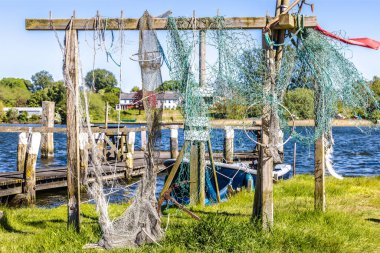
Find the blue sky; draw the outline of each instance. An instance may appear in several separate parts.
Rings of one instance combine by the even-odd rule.
[[[62,56],[57,41],[53,32],[45,31],[25,31],[25,18],[48,18],[49,11],[52,11],[53,18],[69,18],[75,9],[78,18],[92,18],[98,9],[101,15],[107,17],[118,17],[123,9],[124,16],[138,18],[146,9],[153,15],[159,15],[168,10],[172,11],[174,16],[191,16],[194,9],[197,16],[215,16],[218,9],[221,15],[228,17],[237,16],[264,16],[268,13],[273,15],[275,0],[252,0],[248,1],[238,0],[207,0],[176,1],[172,0],[137,0],[133,1],[127,0],[122,1],[118,0],[0,0],[0,28],[1,32],[0,47],[0,77],[16,77],[30,79],[33,74],[41,70],[48,70],[56,80],[62,79]],[[347,37],[369,37],[380,41],[379,16],[380,0],[308,0],[316,5],[314,15],[318,16],[318,22],[324,28],[330,31],[343,31]],[[130,56],[137,52],[138,46],[138,32],[132,31],[125,33],[126,41],[124,52],[122,75],[122,90],[129,91],[133,85],[141,86],[139,67],[137,63],[129,60]],[[375,75],[380,76],[380,51],[351,46],[347,54],[367,79],[371,79]],[[84,74],[93,68],[93,52],[91,48],[92,34],[82,32],[80,36],[81,67]],[[96,67],[105,68],[112,71],[115,75],[119,76],[119,68],[111,62],[107,62],[104,53],[98,52],[95,63]],[[159,38],[165,49],[165,32],[159,32]],[[169,79],[168,72],[165,68],[163,71],[164,79]],[[59,37],[63,41],[63,33],[59,31]],[[310,10],[304,13],[311,15]]]

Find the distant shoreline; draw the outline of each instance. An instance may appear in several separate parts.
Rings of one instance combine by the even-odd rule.
[[[215,119],[210,121],[212,126],[244,126],[242,125],[249,126],[261,126],[261,119],[247,119],[243,120],[227,119]],[[333,127],[371,127],[380,126],[371,121],[367,120],[349,119],[333,119]],[[295,126],[314,126],[314,120],[311,119],[307,120],[295,120]],[[183,121],[161,121],[165,124],[183,124]],[[146,121],[138,121],[134,122],[128,123],[121,122],[121,124],[146,124]],[[105,122],[93,122],[93,124],[102,124]],[[110,124],[116,124],[119,122],[107,122]],[[292,121],[288,121],[290,127],[293,123]]]

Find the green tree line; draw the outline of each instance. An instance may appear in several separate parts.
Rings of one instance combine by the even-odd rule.
[[[3,107],[42,107],[42,101],[51,101],[55,102],[56,121],[60,123],[65,123],[66,119],[66,88],[62,80],[55,81],[50,73],[45,69],[33,75],[30,80],[18,78],[4,78],[0,80],[0,122],[15,123],[24,123],[31,122],[36,123],[40,121],[40,118],[35,116],[30,117],[25,113],[18,114],[17,110],[9,110],[6,114]],[[90,113],[92,119],[96,121],[104,118],[104,107],[105,101],[109,103],[112,109],[119,101],[120,88],[116,88],[118,82],[112,72],[102,69],[96,69],[87,73],[85,80],[86,85],[89,89]]]

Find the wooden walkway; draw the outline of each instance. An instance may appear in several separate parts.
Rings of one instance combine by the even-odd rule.
[[[133,170],[128,172],[125,166],[125,162],[120,162],[110,161],[103,165],[103,169],[105,173],[104,178],[106,180],[127,180],[128,177],[138,177],[142,175],[144,171],[144,153],[141,151],[136,151],[134,155],[134,166]],[[59,168],[39,169],[36,170],[36,191],[67,187],[67,170],[64,166]],[[23,181],[23,172],[4,172],[0,174],[0,197],[8,196],[22,193]],[[234,153],[234,159],[238,161],[250,161],[258,157],[253,152],[247,153]],[[170,158],[170,152],[165,151],[160,151],[158,174],[166,169],[162,166],[163,161]],[[215,161],[222,161],[223,153],[214,153],[214,157]]]

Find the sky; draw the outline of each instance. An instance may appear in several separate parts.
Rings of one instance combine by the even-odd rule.
[[[45,70],[52,74],[55,80],[62,80],[62,65],[63,57],[55,33],[51,31],[25,31],[25,18],[49,18],[49,10],[52,14],[52,18],[70,18],[74,10],[77,18],[93,18],[98,10],[102,17],[119,17],[122,9],[124,17],[139,18],[147,9],[153,16],[157,16],[171,9],[173,16],[192,16],[194,9],[197,17],[215,16],[218,10],[220,14],[226,17],[240,17],[274,15],[275,0],[206,0],[193,0],[189,1],[171,0],[75,0],[0,0],[0,78],[7,77],[14,77],[28,79],[38,71]],[[334,32],[340,31],[347,37],[368,37],[380,41],[380,30],[378,26],[378,11],[380,7],[380,0],[307,0],[316,6],[313,14],[306,5],[304,14],[317,16],[319,25],[326,30]],[[128,91],[134,86],[141,86],[140,73],[138,63],[130,59],[138,50],[138,31],[129,31],[124,33],[126,43],[123,47],[122,64],[121,69],[111,61],[107,61],[104,51],[97,50],[94,62],[93,37],[93,32],[80,32],[79,37],[81,68],[84,75],[94,68],[104,68],[113,72],[121,84],[122,91]],[[349,46],[346,54],[369,81],[375,76],[380,76],[380,51],[353,46]],[[158,32],[158,38],[166,51],[166,31]],[[166,66],[162,68],[164,81],[170,79]],[[57,32],[59,40],[63,42],[63,32]],[[213,55],[211,52],[206,59],[211,62]],[[121,54],[115,51],[114,57],[119,59]],[[111,34],[107,33],[107,39],[111,42]],[[259,31],[255,31],[251,34],[258,36]]]

